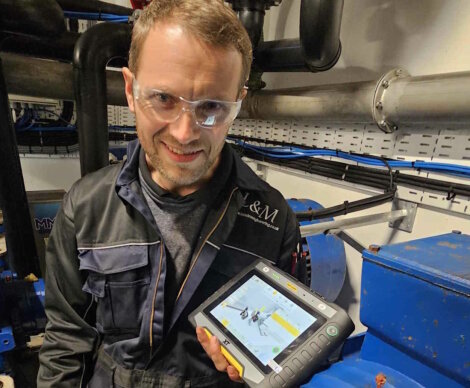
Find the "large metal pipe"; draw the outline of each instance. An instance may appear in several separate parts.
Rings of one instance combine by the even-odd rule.
[[[58,36],[66,30],[64,15],[61,9],[55,0],[24,0],[20,1],[14,0],[0,0],[0,29],[7,32],[33,35],[38,36],[47,36],[51,37]]]
[[[74,101],[75,97],[73,87],[73,69],[71,64],[48,60],[22,56],[16,54],[0,53],[3,64],[8,93],[12,94],[43,98]],[[106,101],[111,105],[127,106],[127,102],[124,91],[124,82],[121,72],[108,70],[106,72]]]
[[[413,77],[405,75],[376,81],[280,90],[251,92],[244,100],[239,118],[274,119],[307,119],[323,122],[340,123],[344,122],[357,123],[377,123],[383,130],[396,129],[404,124],[429,124],[458,125],[470,122],[470,110],[467,105],[470,100],[470,72],[453,73]]]
[[[371,106],[377,82],[359,82],[353,83],[292,89],[249,92],[243,103],[239,118],[272,119],[310,119],[322,122],[372,122]]]
[[[73,66],[74,70],[74,86],[77,116],[77,123],[79,138],[80,163],[82,176],[94,171],[109,164],[108,127],[106,88],[106,65],[112,57],[126,57],[129,50],[131,38],[131,26],[127,25],[108,23],[102,23],[94,26],[85,31],[75,45]]]
[[[264,72],[289,71],[309,71],[316,72],[328,70],[335,65],[341,55],[341,45],[339,40],[343,6],[343,0],[302,0],[300,14],[299,39],[295,39],[261,42],[254,52],[254,64]]]
[[[15,132],[12,121],[6,85],[4,79],[2,62],[0,58],[0,173],[0,204],[3,214],[8,252],[7,258],[11,269],[17,272],[20,279],[32,272],[37,276],[41,276],[37,255],[32,225],[23,178],[21,166],[17,148]]]

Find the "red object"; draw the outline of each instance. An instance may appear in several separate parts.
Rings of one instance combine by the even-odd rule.
[[[376,386],[377,388],[381,388],[385,385],[387,380],[385,375],[382,373],[378,373],[375,378]]]
[[[297,262],[297,252],[293,252],[292,254],[291,261],[291,275],[295,275],[296,266]]]
[[[131,4],[133,9],[142,9],[146,6],[152,1],[150,0],[130,0]]]

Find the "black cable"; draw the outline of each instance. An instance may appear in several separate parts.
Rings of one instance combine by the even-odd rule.
[[[395,192],[389,192],[356,201],[351,202],[345,201],[343,204],[317,210],[313,210],[302,212],[296,212],[296,215],[299,221],[328,218],[340,215],[343,215],[354,212],[367,209],[393,200],[395,196]]]
[[[375,168],[365,167],[317,158],[291,159],[281,159],[264,156],[262,157],[254,151],[246,149],[243,150],[244,155],[256,160],[263,160],[270,163],[324,176],[331,178],[374,187],[385,191],[390,189],[390,170],[386,171]],[[470,185],[444,181],[407,174],[395,170],[393,177],[394,186],[397,184],[420,188],[445,193],[450,200],[454,199],[454,194],[470,197]],[[273,144],[287,146],[294,146],[298,147],[298,145],[289,143],[275,141],[263,140],[265,144]],[[236,150],[242,147],[232,144]]]

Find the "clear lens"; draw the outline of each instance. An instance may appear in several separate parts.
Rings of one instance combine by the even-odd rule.
[[[197,124],[202,127],[209,128],[229,123],[234,120],[240,109],[241,105],[241,101],[233,102],[210,100],[189,101],[181,97],[176,97],[162,91],[154,89],[147,89],[141,90],[134,77],[133,89],[134,94],[143,108],[150,112],[159,121],[173,122],[177,120],[181,114],[183,110],[191,111]]]
[[[232,116],[232,110],[234,103],[217,101],[213,100],[205,100],[203,101],[199,101],[195,108],[196,119],[197,123],[203,126],[209,126],[221,125],[230,121],[230,117]]]

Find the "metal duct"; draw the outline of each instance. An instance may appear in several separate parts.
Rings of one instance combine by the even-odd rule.
[[[33,230],[26,194],[21,166],[17,148],[15,132],[12,121],[6,85],[4,79],[2,61],[0,60],[0,172],[0,205],[2,209],[5,226],[7,246],[8,250],[7,256],[10,268],[22,278],[32,272],[37,276],[41,275],[38,262]]]
[[[102,13],[106,13],[119,15],[123,15],[127,16],[132,15],[134,9],[120,6],[101,1],[93,0],[56,0],[62,9],[69,11],[87,12]]]
[[[7,32],[52,37],[57,36],[66,31],[65,22],[62,10],[55,0],[24,0],[20,1],[14,0],[0,0],[0,29]]]
[[[470,110],[467,105],[470,100],[470,72],[465,72],[412,77],[399,69],[391,72],[401,76],[390,77],[388,73],[377,82],[363,82],[272,91],[258,91],[249,93],[245,99],[239,117],[244,118],[269,119],[308,119],[320,122],[340,123],[344,122],[355,123],[367,123],[376,122],[381,129],[387,132],[395,130],[404,124],[425,124],[459,125],[470,122]]]
[[[249,92],[244,101],[239,116],[241,118],[274,119],[313,119],[322,122],[372,122],[371,107],[377,82],[359,82],[357,83],[343,84],[279,90],[269,90]]]
[[[79,138],[80,163],[82,176],[94,171],[109,164],[107,104],[106,92],[107,88],[105,71],[107,63],[114,57],[127,57],[131,39],[131,26],[111,23],[101,23],[90,28],[82,34],[75,46],[73,63],[74,87],[77,112],[77,123]]]
[[[291,71],[309,71],[316,72],[328,70],[335,65],[341,55],[341,45],[339,39],[343,6],[343,0],[302,0],[300,14],[299,39],[289,39],[285,40],[261,42],[254,52],[254,64],[264,72]]]

